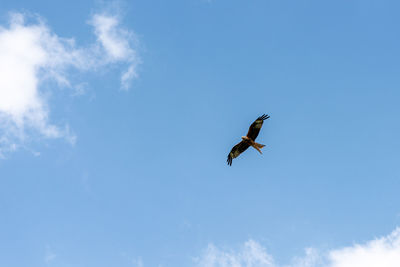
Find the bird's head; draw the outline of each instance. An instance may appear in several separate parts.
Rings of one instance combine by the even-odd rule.
[[[250,139],[246,136],[242,136],[242,138],[241,136],[242,140],[246,141]]]

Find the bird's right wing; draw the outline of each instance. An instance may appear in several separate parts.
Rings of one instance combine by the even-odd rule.
[[[235,145],[230,152],[228,156],[227,161],[228,165],[232,165],[232,160],[237,157],[249,147],[249,146],[250,145],[243,141],[241,141],[241,142]]]
[[[269,118],[271,116],[264,114],[263,115],[259,117],[253,122],[249,128],[249,130],[247,134],[247,138],[248,137],[254,141],[257,137],[263,124],[263,121]]]

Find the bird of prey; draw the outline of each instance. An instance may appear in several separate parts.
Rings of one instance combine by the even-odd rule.
[[[232,165],[232,160],[237,157],[248,148],[251,146],[256,149],[256,150],[262,154],[261,150],[265,145],[260,144],[255,142],[255,140],[257,137],[263,124],[263,121],[271,117],[270,116],[265,114],[264,114],[263,115],[257,118],[251,125],[247,134],[247,136],[242,136],[242,141],[235,145],[230,152],[228,156],[227,161],[228,165]]]

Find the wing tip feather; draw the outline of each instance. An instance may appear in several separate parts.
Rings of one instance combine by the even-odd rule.
[[[264,114],[260,116],[260,118],[259,116],[257,120],[265,120],[271,117],[267,114]]]
[[[227,161],[227,163],[230,167],[232,164],[232,160],[231,153],[229,153],[228,156]]]
[[[225,161],[227,161],[229,166],[232,166],[232,158],[229,153],[228,159]]]

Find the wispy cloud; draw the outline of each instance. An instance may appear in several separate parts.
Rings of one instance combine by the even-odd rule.
[[[106,53],[106,61],[111,63],[116,62],[125,62],[129,64],[128,69],[121,75],[121,85],[123,89],[128,89],[131,80],[137,77],[137,65],[141,62],[136,52],[132,47],[132,43],[137,42],[134,33],[120,27],[120,22],[118,16],[105,14],[95,14],[89,22],[95,29],[95,33],[99,42]]]
[[[202,257],[196,259],[199,267],[236,267],[247,266],[245,267],[262,266],[269,267],[274,266],[272,256],[267,253],[265,248],[260,245],[260,244],[253,240],[248,240],[238,251],[227,250],[222,250],[218,248],[213,244],[209,244]]]
[[[133,259],[132,262],[133,266],[136,267],[144,267],[144,265],[142,260],[139,256],[139,258]]]
[[[68,75],[71,70],[86,71],[93,71],[111,63],[126,63],[127,69],[121,76],[121,88],[128,89],[131,80],[137,76],[137,66],[140,62],[134,47],[134,32],[121,28],[119,17],[115,15],[95,14],[90,20],[98,41],[85,47],[78,47],[74,39],[60,37],[49,28],[39,16],[33,16],[20,13],[11,13],[8,25],[0,26],[0,156],[17,149],[19,145],[35,135],[46,138],[63,138],[73,144],[77,138],[68,125],[60,126],[50,122],[49,94],[44,94],[43,85],[50,80],[55,81],[59,87],[72,87],[73,83]]]
[[[271,255],[267,253],[266,249],[254,240],[249,240],[238,250],[225,250],[218,248],[211,243],[204,252],[202,256],[195,259],[197,267],[323,267],[396,267],[400,266],[400,227],[389,235],[384,237],[378,238],[363,244],[355,244],[351,246],[324,252],[309,248],[305,250],[305,255],[302,257],[295,257],[290,264],[285,265],[276,263]]]
[[[57,256],[51,249],[50,246],[46,246],[46,249],[44,258],[44,262],[47,264],[48,264],[53,261],[54,261]]]

